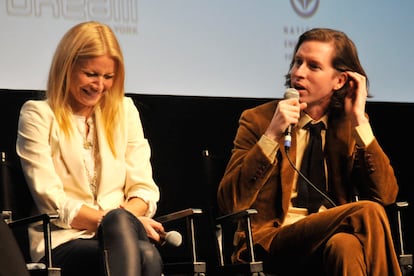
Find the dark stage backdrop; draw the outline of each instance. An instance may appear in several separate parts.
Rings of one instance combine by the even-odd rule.
[[[186,96],[148,95],[135,94],[130,94],[139,110],[146,135],[152,148],[152,160],[154,177],[161,191],[158,213],[160,215],[189,207],[205,209],[209,215],[213,216],[217,214],[215,194],[220,175],[215,179],[210,179],[206,174],[206,165],[203,161],[202,154],[204,150],[208,150],[211,155],[218,160],[218,174],[222,173],[230,153],[240,114],[245,109],[260,104],[270,99],[258,98],[237,98]],[[388,155],[394,168],[400,187],[399,200],[407,201],[411,204],[404,214],[404,224],[409,253],[413,252],[414,214],[412,203],[414,205],[413,168],[411,160],[414,155],[414,149],[411,137],[406,132],[408,119],[414,117],[414,104],[404,103],[369,102],[366,109],[370,115],[374,132]],[[25,91],[0,89],[0,116],[2,131],[0,137],[0,151],[6,151],[12,161],[16,162],[15,144],[18,114],[21,105],[28,99],[38,98],[42,91],[23,90]],[[204,225],[203,230],[209,232],[209,228]],[[200,243],[208,241],[202,237]],[[211,243],[205,246],[211,250]]]

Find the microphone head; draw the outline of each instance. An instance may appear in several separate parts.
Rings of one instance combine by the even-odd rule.
[[[284,94],[284,99],[288,99],[295,98],[299,99],[299,92],[294,88],[290,88],[286,89],[286,90]]]
[[[181,245],[182,241],[182,236],[179,232],[175,231],[170,231],[166,233],[165,238],[165,242],[172,246],[179,247]]]

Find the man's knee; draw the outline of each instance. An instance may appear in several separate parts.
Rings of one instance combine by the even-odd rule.
[[[345,233],[338,233],[334,235],[326,242],[326,244],[324,249],[324,253],[327,254],[336,256],[341,257],[346,257],[350,254],[353,254],[358,252],[362,252],[362,247],[357,237],[351,234]]]
[[[370,210],[375,212],[379,212],[383,213],[384,211],[384,207],[380,204],[378,202],[367,200],[362,200],[354,203],[361,206],[365,209]]]
[[[360,214],[365,217],[371,221],[373,220],[382,221],[387,221],[388,219],[386,212],[383,206],[377,202],[366,200],[363,201],[355,202],[356,206],[360,209]]]
[[[366,265],[364,259],[363,249],[361,244],[357,237],[352,234],[346,233],[337,233],[330,238],[327,242],[324,248],[323,255],[323,261],[326,272],[330,275],[365,275],[366,271]]]

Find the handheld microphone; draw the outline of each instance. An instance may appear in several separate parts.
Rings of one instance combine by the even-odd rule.
[[[287,88],[284,94],[284,99],[293,99],[291,98],[299,99],[299,94],[297,90],[293,88]],[[292,125],[289,125],[285,132],[285,136],[284,145],[286,149],[289,149],[291,145],[291,137]]]
[[[182,243],[182,236],[179,232],[175,231],[170,231],[168,232],[163,232],[159,233],[161,239],[160,240],[161,246],[167,244],[175,247],[179,247]]]

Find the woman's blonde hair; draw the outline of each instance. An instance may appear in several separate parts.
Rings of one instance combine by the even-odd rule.
[[[112,131],[118,123],[123,113],[122,106],[122,102],[124,95],[124,81],[125,77],[124,60],[120,46],[115,35],[109,26],[95,21],[91,21],[78,24],[71,28],[63,37],[58,45],[53,58],[49,74],[46,93],[47,100],[57,119],[59,126],[67,136],[70,136],[72,131],[71,118],[71,108],[69,104],[70,84],[71,76],[75,65],[79,59],[90,58],[106,55],[110,56],[115,62],[116,66],[113,86],[109,90],[105,92],[99,103],[99,107],[101,110],[105,135],[112,152],[116,156],[113,133]]]

